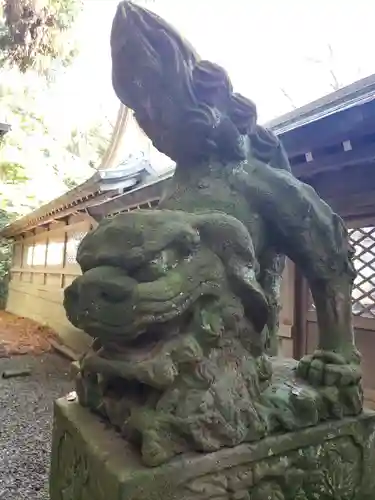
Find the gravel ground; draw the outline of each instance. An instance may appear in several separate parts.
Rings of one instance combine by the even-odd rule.
[[[20,356],[7,359],[0,359],[0,373],[8,369],[16,369],[31,368],[31,376],[19,378],[5,379],[0,378],[0,500],[48,500],[48,478],[50,454],[53,401],[57,398],[73,390],[73,384],[69,379],[69,362],[61,357],[54,354],[45,354],[38,356]]]

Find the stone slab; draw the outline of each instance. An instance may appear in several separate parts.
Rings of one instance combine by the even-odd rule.
[[[139,454],[112,429],[76,402],[70,402],[62,397],[55,405],[50,486],[50,500],[244,500],[327,500],[334,498],[341,500],[369,500],[375,498],[375,412],[366,412],[359,417],[329,422],[313,428],[268,438],[253,444],[244,444],[230,449],[226,448],[210,454],[193,454],[181,456],[162,466],[155,468],[147,468],[141,464]]]

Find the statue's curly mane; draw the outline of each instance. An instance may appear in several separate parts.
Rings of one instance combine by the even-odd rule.
[[[182,38],[176,30],[155,14],[124,0],[119,6],[113,24],[111,39],[113,70],[113,85],[116,93],[121,101],[134,111],[135,117],[143,130],[149,136],[156,148],[176,161],[187,163],[208,158],[218,152],[221,158],[230,161],[243,160],[244,154],[241,144],[241,136],[247,135],[251,136],[252,154],[261,161],[269,162],[278,143],[277,138],[270,132],[256,124],[257,118],[256,106],[252,101],[234,92],[229,76],[223,68],[208,61],[202,60],[188,42]]]

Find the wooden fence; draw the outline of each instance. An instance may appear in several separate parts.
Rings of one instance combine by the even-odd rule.
[[[87,336],[72,326],[66,318],[63,306],[63,290],[81,273],[75,258],[78,244],[86,233],[92,228],[92,219],[84,215],[72,215],[64,222],[54,222],[45,227],[37,228],[33,231],[23,234],[15,240],[13,251],[13,258],[7,305],[7,310],[15,314],[31,318],[56,330],[70,347],[80,350],[86,347],[88,340]]]

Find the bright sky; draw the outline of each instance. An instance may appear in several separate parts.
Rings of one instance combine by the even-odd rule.
[[[342,86],[375,72],[375,61],[372,42],[375,14],[375,2],[370,0],[173,0],[156,0],[150,6],[182,32],[195,47],[202,57],[222,65],[229,72],[235,89],[256,102],[261,123],[292,110],[292,103],[299,107],[332,91],[332,69]],[[59,79],[56,113],[61,113],[62,121],[70,119],[78,123],[102,113],[115,117],[118,103],[111,86],[111,65],[109,47],[109,33],[117,2],[112,0],[85,0],[85,10],[79,25],[81,53],[73,68]],[[329,44],[332,48],[333,57],[330,57]]]

